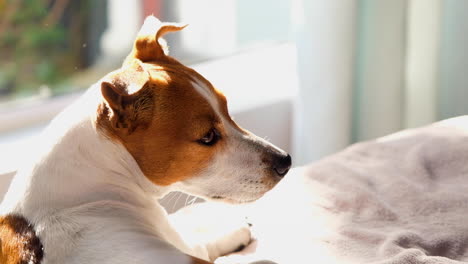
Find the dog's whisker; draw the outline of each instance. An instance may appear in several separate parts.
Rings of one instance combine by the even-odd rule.
[[[178,194],[177,192],[173,192],[172,195],[173,193],[171,200],[170,198],[170,202],[168,202],[168,206],[171,205],[172,205],[172,208],[174,208],[175,201],[177,200]]]
[[[168,203],[172,201],[173,200],[175,196],[175,192],[171,192],[168,194],[163,198],[161,200]]]
[[[177,195],[181,193],[176,192],[172,192],[168,195],[171,195],[168,199],[166,203],[168,207],[169,206],[172,205],[173,211],[175,206],[175,205],[177,202],[176,200],[180,197]]]
[[[189,200],[192,196],[193,195],[187,195],[186,200],[184,206],[185,208],[188,204]]]
[[[172,207],[172,211],[174,211],[175,208],[180,198],[180,197],[184,194],[180,192],[179,191],[178,196],[174,203]]]
[[[198,197],[194,196],[192,200],[189,201],[189,205],[193,205],[198,199]]]

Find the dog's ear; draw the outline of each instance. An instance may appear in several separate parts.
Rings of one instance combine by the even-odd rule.
[[[99,113],[100,115],[98,118],[105,121],[106,126],[116,132],[126,134],[130,134],[138,128],[145,128],[151,123],[152,119],[154,106],[153,93],[149,86],[149,82],[147,82],[139,89],[132,93],[128,92],[136,89],[129,87],[125,81],[118,79],[114,79],[113,82],[103,81],[101,84],[101,91],[104,101]]]
[[[143,25],[138,34],[133,47],[132,51],[125,61],[124,64],[133,59],[138,59],[143,62],[162,60],[166,58],[168,54],[168,50],[167,45],[165,41],[162,37],[167,33],[181,30],[188,25],[184,25],[173,23],[163,23],[153,16],[148,16],[145,20]]]

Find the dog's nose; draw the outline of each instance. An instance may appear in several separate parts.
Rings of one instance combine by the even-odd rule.
[[[288,153],[287,155],[281,155],[276,157],[273,163],[273,170],[281,177],[282,177],[287,174],[291,166],[292,160],[291,162],[291,157]]]

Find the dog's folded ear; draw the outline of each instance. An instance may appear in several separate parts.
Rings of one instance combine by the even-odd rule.
[[[163,60],[168,57],[168,50],[167,45],[165,41],[162,37],[167,33],[181,30],[188,25],[184,25],[173,23],[163,23],[153,16],[148,16],[145,20],[143,25],[138,34],[136,39],[134,43],[133,50],[127,58],[124,64],[133,59],[138,59],[143,62]]]
[[[132,133],[137,127],[144,128],[151,124],[153,113],[153,94],[149,87],[149,83],[145,83],[140,89],[133,93],[129,93],[130,90],[124,81],[114,80],[114,82],[103,81],[101,84],[101,91],[104,101],[98,117],[99,123],[104,124],[107,129],[112,129],[113,132],[128,134]]]

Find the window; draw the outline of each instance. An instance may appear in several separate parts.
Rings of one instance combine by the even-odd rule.
[[[186,63],[193,63],[229,55],[248,49],[290,39],[289,0],[228,0],[224,1],[210,0],[193,1],[189,0],[152,0],[96,1],[88,0],[80,1],[58,0],[6,0],[0,7],[0,109],[0,113],[5,113],[16,105],[33,104],[37,101],[78,91],[86,88],[106,72],[117,67],[128,52],[138,28],[146,15],[153,14],[166,21],[178,21],[190,23],[190,27],[182,33],[168,36],[168,40],[171,46],[171,54]],[[3,127],[0,132],[10,129]]]

